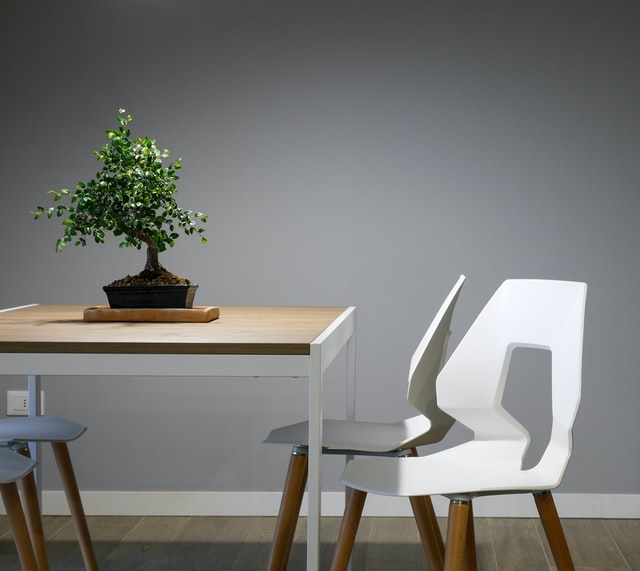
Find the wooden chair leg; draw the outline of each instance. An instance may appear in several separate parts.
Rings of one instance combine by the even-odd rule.
[[[440,561],[440,566],[433,568],[440,569],[444,560],[445,548],[444,543],[431,498],[428,496],[422,496],[422,500],[424,504],[424,509],[420,506],[415,506],[411,497],[412,506],[416,520],[421,536],[427,558],[430,562],[433,554],[437,554]],[[422,535],[421,524],[424,530],[431,530],[432,541],[428,537],[426,542]],[[423,514],[424,523],[419,522],[416,513],[416,507],[419,513]],[[411,455],[415,457],[419,455],[416,446],[411,449]],[[436,565],[435,556],[431,565]]]
[[[470,501],[454,499],[450,501],[448,517],[446,548],[444,567],[445,571],[462,571],[466,546],[466,537],[468,526],[468,521]]]
[[[38,493],[33,472],[31,472],[19,482],[19,486],[22,492],[22,496],[27,525],[33,549],[38,565],[39,571],[49,571],[49,564],[46,547],[40,507],[38,499]]]
[[[68,448],[66,442],[52,442],[52,447],[65,492],[82,555],[87,571],[98,571],[98,565],[88,527],[78,488],[76,479]]]
[[[542,491],[533,494],[538,512],[552,553],[558,569],[558,571],[574,571],[574,565],[571,556],[555,505],[552,495],[550,491]]]
[[[345,509],[337,540],[331,567],[331,571],[345,571],[348,567],[352,552],[359,524],[366,499],[367,493],[359,490],[348,488]]]
[[[469,509],[467,519],[467,525],[464,560],[463,567],[464,571],[477,571],[477,557],[474,526],[473,507],[471,500],[469,503]]]
[[[434,528],[435,512],[433,519],[429,513],[429,507],[433,510],[431,499],[427,496],[414,496],[409,498],[422,542],[424,551],[431,571],[443,571],[444,550],[442,548],[442,538],[436,521]]]
[[[267,570],[272,571],[285,571],[289,559],[296,527],[306,484],[308,472],[308,458],[306,454],[297,453],[293,451],[291,455],[276,525]]]
[[[424,500],[427,514],[431,522],[431,526],[434,531],[436,541],[441,560],[444,561],[445,547],[443,538],[440,529],[433,505],[431,497],[427,496],[424,496]]]
[[[21,565],[22,571],[38,571],[38,567],[32,545],[17,486],[14,482],[0,484],[0,492],[11,526],[17,551]]]

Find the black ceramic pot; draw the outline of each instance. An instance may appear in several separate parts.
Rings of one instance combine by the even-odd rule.
[[[143,286],[104,286],[103,289],[106,294],[111,308],[192,308],[196,290],[198,286],[194,284],[186,285],[177,284],[177,285]]]

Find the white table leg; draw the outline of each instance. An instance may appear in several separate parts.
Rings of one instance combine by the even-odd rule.
[[[323,392],[324,371],[346,344],[347,350],[346,410],[347,418],[355,418],[355,308],[349,308],[335,324],[312,342],[310,350],[309,387],[309,443],[308,507],[307,552],[307,571],[318,571],[320,562],[321,485],[320,481],[322,448]]]
[[[41,377],[38,375],[28,375],[27,380],[27,386],[29,401],[28,416],[36,416],[40,415],[42,411],[41,402]],[[42,490],[41,481],[42,479],[40,467],[41,457],[41,443],[31,442],[29,445],[30,455],[38,463],[34,471],[34,476],[38,492],[38,500],[42,510]]]
[[[346,392],[346,405],[345,418],[349,420],[355,420],[356,388],[356,364],[355,357],[356,351],[355,334],[349,338],[347,345],[347,369]]]
[[[307,543],[307,571],[318,571],[320,562],[320,530],[321,508],[321,496],[320,475],[322,434],[323,400],[323,369],[321,345],[311,346],[309,382],[309,425],[308,512]]]
[[[347,372],[346,395],[346,406],[345,417],[349,420],[355,420],[356,386],[355,382],[356,378],[355,347],[355,334],[349,338],[347,345]],[[345,464],[353,459],[353,455],[345,455]],[[347,570],[351,571],[352,567],[351,559],[348,564]],[[345,487],[345,504],[346,500],[347,491]]]

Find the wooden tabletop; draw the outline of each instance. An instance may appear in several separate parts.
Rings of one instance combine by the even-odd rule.
[[[84,322],[83,317],[84,305],[36,305],[0,313],[0,353],[110,353],[153,354],[217,354],[310,355],[310,344],[347,308],[341,307],[220,307],[220,318],[207,323]]]

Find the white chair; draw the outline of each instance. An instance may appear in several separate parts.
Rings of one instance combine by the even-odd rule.
[[[17,483],[33,472],[35,461],[7,449],[0,449],[0,491],[12,531],[21,566],[23,571],[39,571],[19,494]]]
[[[407,400],[422,414],[393,423],[334,419],[324,419],[323,424],[323,453],[346,455],[388,455],[395,456],[416,454],[416,447],[440,441],[455,421],[436,406],[435,389],[436,378],[444,362],[453,311],[466,276],[460,276],[440,308],[411,359]],[[273,430],[264,442],[287,444],[293,447],[275,531],[268,567],[272,571],[286,570],[307,478],[308,422],[305,421]],[[429,497],[412,500],[412,505],[428,559],[442,561],[444,547],[431,502]]]
[[[558,569],[563,570],[574,568],[550,490],[559,486],[572,451],[572,430],[581,395],[581,371],[586,285],[582,283],[544,280],[509,280],[504,282],[484,308],[442,370],[437,381],[438,406],[474,432],[473,440],[446,450],[418,458],[359,458],[349,462],[342,476],[342,482],[352,489],[337,544],[332,570],[345,569],[356,533],[350,528],[359,518],[357,496],[367,493],[401,496],[445,495],[450,501],[445,560],[445,569],[476,568],[471,502],[474,497],[495,494],[532,493]],[[523,470],[522,462],[530,440],[528,431],[501,405],[512,353],[518,347],[550,351],[551,355],[552,426],[549,442],[536,466]]]
[[[33,417],[0,418],[0,441],[8,448],[28,455],[28,443],[51,443],[82,554],[87,571],[97,571],[98,567],[68,448],[68,443],[80,437],[86,430],[86,426],[61,417],[49,416],[37,416]],[[20,482],[22,490],[27,520],[35,554],[40,571],[47,571],[49,567],[45,545],[37,491],[33,473],[28,473]],[[18,457],[15,451],[10,453]]]

